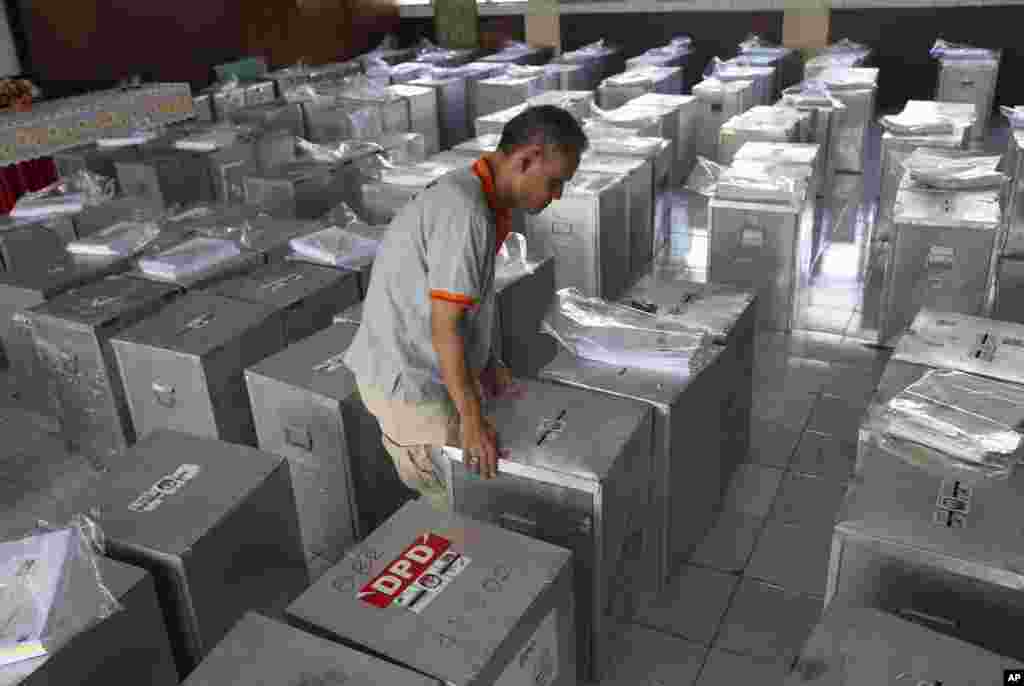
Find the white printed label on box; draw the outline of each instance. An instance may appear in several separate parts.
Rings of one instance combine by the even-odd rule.
[[[379,574],[362,588],[356,596],[363,601],[378,608],[399,607],[419,614],[449,586],[452,582],[470,563],[470,558],[450,549],[451,541],[432,533],[424,533]]]
[[[155,484],[140,495],[127,507],[134,512],[148,512],[156,510],[167,498],[181,490],[186,484],[197,476],[202,469],[197,465],[184,464],[172,473],[158,480]]]
[[[558,674],[558,653],[557,610],[552,610],[541,623],[537,630],[515,658],[509,664],[496,682],[494,686],[549,686],[556,681]]]

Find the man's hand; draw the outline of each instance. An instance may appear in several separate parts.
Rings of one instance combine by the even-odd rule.
[[[491,398],[501,398],[506,396],[517,397],[522,396],[522,387],[516,381],[510,369],[492,358],[490,365],[481,373],[481,385],[485,393]]]
[[[487,418],[481,416],[473,418],[463,418],[461,425],[461,439],[465,466],[470,472],[475,473],[485,479],[497,477],[498,469],[497,465],[498,459],[497,434],[492,424]]]

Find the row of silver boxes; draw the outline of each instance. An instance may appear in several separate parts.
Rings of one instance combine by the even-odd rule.
[[[957,469],[934,456],[941,450],[907,442],[894,444],[880,425],[867,421],[860,433],[856,472],[835,525],[825,604],[830,608],[850,605],[876,608],[1010,658],[1024,660],[1024,652],[1011,631],[1021,608],[1021,546],[1017,517],[1024,493],[1019,464],[1013,465],[1008,478],[993,478],[976,469]],[[882,406],[932,370],[952,369],[1015,385],[1024,381],[1020,365],[1024,326],[947,312],[922,311],[898,344],[881,380],[873,402]],[[985,407],[986,398],[979,396],[972,399],[973,407]],[[1016,464],[1020,451],[1009,456]]]
[[[1005,158],[1005,170],[1011,178],[1011,185],[1007,206],[1008,236],[1000,261],[996,304],[993,311],[996,318],[1009,321],[1024,322],[1024,234],[1024,170],[1024,129],[1011,129],[1009,140],[1009,148]]]
[[[995,101],[995,94],[1002,54],[1001,50],[987,50],[975,51],[971,56],[957,56],[954,50],[946,56],[939,58],[939,72],[935,98],[938,102],[965,103],[971,105],[974,110],[976,124],[971,131],[972,141],[983,141],[989,131],[989,121]]]

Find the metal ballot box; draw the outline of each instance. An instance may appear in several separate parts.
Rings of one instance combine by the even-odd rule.
[[[435,679],[396,665],[374,656],[332,642],[249,611],[232,629],[185,681],[183,686],[249,686],[259,683],[294,684],[298,686],[327,686],[335,684],[350,686],[439,686]]]
[[[335,563],[351,543],[376,529],[415,494],[401,482],[392,461],[382,446],[380,426],[361,401],[354,376],[342,361],[358,329],[358,323],[338,323],[247,368],[245,375],[261,449],[287,457],[291,463],[306,550]]]
[[[176,287],[121,275],[114,275],[69,291],[27,311],[42,374],[33,382],[43,385],[57,412],[68,450],[87,456],[108,467],[136,440],[121,378],[109,339],[158,311],[182,292]]]
[[[155,219],[164,214],[165,210],[162,206],[154,204],[145,198],[129,197],[116,197],[99,204],[84,206],[82,211],[72,217],[77,237],[84,238],[121,221],[145,219]]]
[[[524,103],[510,108],[479,117],[474,122],[474,131],[476,136],[479,137],[488,135],[501,136],[507,123],[527,109],[531,105]]]
[[[1019,253],[1011,255],[1007,254],[1000,257],[998,270],[996,297],[993,309],[993,317],[1002,320],[1024,323],[1024,255]]]
[[[23,271],[44,266],[63,253],[67,240],[44,220],[20,220],[3,217],[0,221],[0,271]],[[67,237],[74,241],[73,227],[61,221],[61,229],[71,228],[71,235]]]
[[[437,93],[435,89],[405,84],[390,86],[388,90],[392,93],[402,98],[407,102],[409,110],[410,131],[422,135],[424,140],[424,155],[433,155],[440,151],[440,136]]]
[[[439,161],[435,156],[434,160],[412,165],[398,165],[392,168],[382,169],[379,174],[380,178],[364,182],[361,189],[361,198],[362,216],[373,226],[388,225],[399,211],[422,191],[435,183],[445,175],[463,166],[463,160]]]
[[[1005,235],[1000,189],[969,191],[942,191],[915,185],[908,176],[897,196],[893,217],[893,234],[890,244],[890,262],[884,276],[882,304],[881,342],[885,344],[902,334],[922,307],[943,311],[985,316],[991,313],[994,302],[999,249]]]
[[[421,502],[412,502],[401,509],[287,608],[293,623],[315,635],[348,645],[429,677],[432,683],[459,686],[518,683],[569,686],[577,684],[576,647],[573,640],[573,568],[570,551],[452,513],[442,513]],[[402,683],[397,681],[376,681],[380,684]]]
[[[989,131],[989,122],[994,104],[996,87],[1002,54],[1002,50],[993,50],[984,55],[965,59],[952,57],[939,58],[939,74],[935,100],[948,103],[968,103],[974,108],[976,122],[970,133],[971,139],[977,141],[984,141]]]
[[[876,683],[906,675],[920,683],[970,683],[981,678],[995,681],[1008,669],[1022,669],[1024,663],[1003,657],[932,631],[918,623],[872,609],[837,607],[827,611],[812,633],[786,682],[786,686],[838,686],[857,683]]]
[[[677,111],[678,135],[675,135],[677,160],[678,165],[674,175],[674,181],[681,185],[687,179],[696,162],[696,154],[699,106],[697,98],[692,95],[669,95],[658,93],[647,93],[631,101],[630,105],[635,108],[651,107]]]
[[[865,143],[870,123],[874,118],[879,68],[834,68],[823,71],[818,78],[825,83],[834,97],[844,104],[846,110],[838,130],[832,133],[835,140],[836,171],[863,172],[865,163]]]
[[[609,109],[618,108],[647,93],[657,93],[669,95],[681,95],[683,79],[681,68],[676,67],[645,66],[611,76],[604,80],[598,88],[598,95],[602,108]]]
[[[287,346],[330,326],[336,313],[360,301],[360,294],[357,274],[295,261],[282,261],[259,268],[251,272],[220,283],[206,290],[211,294],[269,306],[280,310],[284,326],[284,341]]]
[[[408,85],[429,88],[435,91],[437,101],[438,123],[440,136],[439,143],[440,150],[446,150],[471,137],[471,123],[468,119],[469,109],[467,102],[467,78],[458,76],[431,75],[411,81]]]
[[[348,103],[357,108],[370,107],[378,111],[381,119],[383,134],[391,134],[408,133],[411,129],[411,115],[408,103],[399,95],[388,89],[378,93],[350,93],[343,90],[339,96],[339,102]]]
[[[1005,172],[1012,178],[1012,184],[1008,197],[1007,213],[1008,237],[1004,251],[1008,255],[1015,255],[1024,254],[1024,129],[1011,129],[1010,134],[1009,149],[1004,158],[1008,167]]]
[[[536,66],[545,65],[553,57],[553,48],[532,46],[523,44],[508,45],[500,51],[478,59],[483,62],[493,62],[503,64],[514,64],[530,66]]]
[[[808,197],[821,196],[824,177],[821,173],[822,148],[817,143],[788,143],[757,141],[752,141],[743,144],[736,152],[733,160],[742,161],[767,162],[778,167],[788,175],[798,178],[805,178],[808,183]]]
[[[587,128],[590,145],[587,149],[593,153],[630,157],[640,157],[648,160],[653,164],[656,189],[663,190],[669,185],[673,177],[673,168],[676,157],[673,142],[662,138],[626,135],[617,137],[610,135],[607,129],[597,131]]]
[[[451,508],[460,515],[495,524],[572,551],[577,651],[580,679],[598,682],[607,674],[617,641],[631,620],[635,606],[652,584],[655,569],[649,532],[655,521],[650,502],[652,425],[650,408],[642,403],[540,381],[524,381],[524,398],[499,400],[488,411],[509,455],[499,461],[499,476],[493,480],[482,480],[465,469],[461,449],[444,448]]]
[[[483,81],[499,77],[509,72],[513,67],[504,64],[487,62],[473,62],[446,74],[450,76],[458,76],[466,79],[466,94],[467,120],[471,136],[473,123],[478,115],[477,104],[480,98],[479,93],[479,86]],[[515,69],[528,70],[539,75],[546,75],[543,71],[533,67],[519,67]],[[553,79],[549,87],[554,87],[555,83]]]
[[[846,107],[841,101],[831,98],[831,104],[823,104],[813,96],[805,97],[798,94],[785,96],[782,103],[799,111],[811,114],[809,142],[818,145],[820,149],[819,160],[819,196],[829,198],[835,182],[836,164],[836,136],[845,116]]]
[[[240,203],[245,201],[243,182],[246,171],[258,163],[257,146],[257,135],[240,136],[231,144],[213,147],[208,150],[197,150],[189,147],[189,142],[183,140],[169,141],[169,147],[183,159],[183,173],[192,174],[209,179],[211,186],[210,199],[222,203]],[[199,203],[207,199],[201,197]]]
[[[203,170],[190,163],[189,155],[173,149],[155,145],[143,147],[138,161],[115,161],[121,191],[126,195],[142,198],[157,206],[168,208],[175,206],[214,201],[214,182],[208,170]]]
[[[230,115],[230,120],[236,124],[248,125],[260,131],[283,131],[298,137],[306,137],[305,121],[300,103],[283,100],[279,100],[271,102],[247,107],[233,111]]]
[[[700,283],[678,280],[666,274],[653,272],[641,278],[622,300],[626,304],[670,317],[692,328],[707,331],[716,345],[723,347],[719,364],[730,376],[719,388],[726,396],[722,442],[723,486],[727,486],[736,467],[747,459],[750,443],[753,388],[755,339],[757,327],[757,301],[755,293],[716,283]]]
[[[475,114],[477,118],[488,115],[520,105],[530,99],[549,89],[547,79],[543,73],[531,74],[521,74],[517,72],[505,74],[478,82],[476,89]]]
[[[551,257],[529,262],[530,272],[517,275],[513,278],[504,278],[502,274],[496,274],[495,283],[497,305],[498,345],[501,357],[517,377],[535,377],[541,368],[553,359],[557,352],[557,344],[554,339],[540,331],[541,323],[555,295],[555,263]]]
[[[539,215],[527,217],[527,239],[540,256],[555,258],[556,288],[577,287],[586,295],[608,298],[614,298],[628,288],[630,263],[630,237],[627,231],[629,206],[626,186],[622,177],[579,171],[565,189],[562,197],[554,201]]]
[[[772,104],[777,97],[778,89],[778,70],[773,66],[755,66],[733,62],[726,62],[720,66],[714,75],[715,79],[724,82],[749,81],[751,83],[750,106]]]
[[[52,157],[57,169],[57,178],[69,178],[84,170],[112,180],[117,181],[117,171],[114,163],[119,160],[126,161],[133,157],[138,158],[141,146],[137,145],[113,147],[102,146],[96,143],[92,143],[71,148],[55,153]]]
[[[587,92],[594,93],[589,83],[587,73],[583,65],[579,64],[565,64],[553,62],[545,65],[545,69],[551,77],[557,80],[557,88],[562,91],[583,92]]]
[[[322,142],[336,140],[365,140],[378,137],[384,134],[383,122],[380,111],[374,107],[359,105],[352,103],[340,103],[334,98],[326,98],[319,101],[303,101],[302,106],[306,130],[309,139],[314,142]]]
[[[121,373],[136,434],[144,436],[160,427],[242,444],[255,445],[256,437],[243,376],[243,369],[284,348],[282,313],[274,308],[212,295],[189,293],[154,316],[120,333],[111,341]]]
[[[723,123],[719,133],[718,162],[724,165],[730,165],[739,149],[746,143],[751,142],[799,143],[798,122],[793,117],[787,116],[784,110],[777,110],[758,112],[752,109]]]
[[[795,327],[800,292],[808,283],[811,265],[810,260],[813,244],[814,213],[801,194],[787,202],[764,202],[712,199],[708,207],[711,237],[709,252],[709,280],[757,292],[759,324],[772,330],[789,331]]]
[[[642,137],[666,137],[666,126],[663,115],[659,112],[644,111],[626,107],[622,107],[615,110],[606,111],[598,117],[592,117],[584,121],[584,128],[586,132],[592,128],[599,127],[610,131],[615,135],[630,135]],[[671,141],[674,149],[675,141]]]
[[[245,375],[261,449],[288,458],[291,467],[306,556],[320,558],[334,565],[349,547],[379,526],[414,494],[401,482],[393,464],[382,445],[380,431],[375,418],[362,405],[354,377],[342,361],[358,327],[344,324],[337,324],[294,344],[247,369]]]
[[[648,497],[651,505],[649,555],[654,592],[662,591],[696,545],[701,541],[712,525],[724,491],[723,480],[727,475],[720,449],[724,418],[728,410],[725,385],[734,380],[721,347],[710,348],[702,359],[694,361],[687,375],[645,369],[618,367],[578,358],[564,350],[540,372],[540,379],[620,398],[624,397],[653,407],[653,453]],[[694,464],[682,464],[689,457],[688,447],[693,448]]]
[[[987,319],[963,314],[922,309],[908,331],[898,343],[891,359],[958,370],[1024,385],[1024,325],[1012,322]]]
[[[615,175],[623,178],[627,188],[628,198],[628,222],[623,228],[628,230],[630,244],[629,251],[629,268],[630,280],[649,264],[653,256],[654,232],[654,178],[653,167],[648,160],[589,152],[582,156],[578,170],[582,171]]]
[[[825,603],[874,607],[913,620],[935,630],[1010,657],[1024,660],[1024,652],[1012,631],[1007,631],[1024,609],[1021,571],[1022,554],[1017,517],[1024,494],[1024,478],[1019,469],[1007,480],[968,475],[965,471],[942,473],[921,468],[862,439],[858,451],[857,478],[852,482],[834,532]]]
[[[544,92],[528,100],[527,104],[532,107],[547,105],[557,106],[567,111],[580,122],[589,117],[594,99],[594,93],[589,91],[567,90],[562,89]]]
[[[0,273],[0,336],[12,381],[18,393],[20,404],[28,410],[54,417],[55,410],[46,392],[45,386],[39,383],[41,373],[32,335],[32,320],[24,311],[73,288],[128,269],[130,258],[85,258],[62,253],[48,263]]]
[[[288,465],[283,459],[252,448],[161,430],[137,443],[126,454],[115,479],[106,480],[91,500],[102,515],[107,555],[117,560],[145,568],[153,573],[180,677],[185,678],[247,610],[280,611],[310,583],[302,549]]]
[[[713,160],[718,160],[718,150],[719,132],[723,124],[730,118],[752,107],[753,85],[752,81],[740,81],[724,82],[714,79],[708,79],[693,86],[692,91],[700,104],[697,133],[697,155]]]
[[[152,575],[142,569],[100,557],[96,564],[105,585],[122,608],[110,616],[79,633],[50,655],[0,666],[0,685],[43,686],[51,684],[77,684],[83,686],[106,686],[119,680],[163,686],[176,686],[179,682]]]
[[[301,161],[284,165],[262,172],[253,171],[246,175],[244,182],[246,202],[276,217],[306,219],[318,219],[341,202],[351,199],[351,188],[352,178],[338,165],[329,162]]]

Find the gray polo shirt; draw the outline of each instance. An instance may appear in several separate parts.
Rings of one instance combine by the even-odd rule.
[[[362,323],[344,360],[362,385],[375,388],[390,398],[409,403],[430,403],[449,400],[441,375],[438,358],[432,345],[431,304],[432,296],[473,305],[467,309],[463,331],[469,368],[482,371],[489,359],[495,306],[494,273],[497,228],[480,180],[469,166],[448,174],[407,204],[394,218],[375,259],[369,288],[364,302]]]

